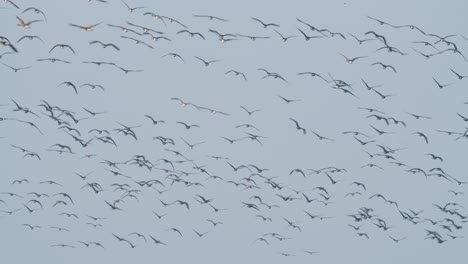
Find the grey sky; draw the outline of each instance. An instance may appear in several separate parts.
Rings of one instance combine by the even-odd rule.
[[[19,10],[2,1],[0,7],[0,35],[9,39],[20,53],[1,56],[0,62],[15,67],[32,67],[16,72],[0,64],[0,117],[16,119],[0,121],[1,192],[13,192],[24,198],[0,194],[0,211],[20,210],[12,215],[0,212],[2,259],[7,263],[47,262],[52,263],[145,263],[160,261],[172,263],[190,262],[221,263],[341,263],[345,261],[367,263],[462,263],[466,258],[466,228],[457,229],[447,221],[434,226],[426,221],[416,224],[404,220],[395,206],[370,196],[379,193],[396,202],[402,212],[425,210],[414,221],[452,219],[457,226],[466,227],[459,216],[439,211],[433,204],[444,205],[451,202],[466,206],[466,196],[451,194],[449,190],[467,192],[466,185],[457,185],[455,180],[466,181],[466,137],[456,140],[459,135],[446,135],[436,130],[466,132],[466,124],[458,114],[468,117],[466,79],[459,80],[449,69],[468,76],[468,62],[460,55],[447,51],[427,59],[417,53],[435,54],[437,49],[411,42],[424,41],[435,43],[438,39],[407,28],[396,29],[369,19],[373,17],[394,25],[415,25],[428,34],[458,35],[449,39],[463,55],[468,45],[465,14],[466,1],[340,1],[206,1],[126,1],[130,5],[147,7],[130,13],[121,1],[28,1],[16,0]],[[94,128],[109,130],[118,147],[94,140],[84,149],[45,115],[40,99],[73,112],[76,119],[90,116],[81,107],[104,113],[75,123],[68,117],[62,116],[87,140],[99,135],[87,132]],[[172,168],[158,159],[183,160],[163,148],[177,151],[223,180],[209,179],[190,163],[174,164],[177,170],[197,173],[179,177],[183,180],[202,183],[206,188],[171,182],[163,170]],[[244,168],[234,172],[224,160],[210,159],[207,155],[227,157],[234,166],[254,164],[270,170],[259,174],[285,186],[282,190],[274,189],[261,176],[251,176],[258,188],[244,190],[226,181],[254,184],[243,179],[251,173]],[[133,165],[119,165],[122,174],[132,177],[113,176],[102,161],[124,162],[139,154],[156,164],[152,171]],[[140,32],[126,21],[163,32],[171,41],[152,41],[149,37],[123,32],[106,24],[121,25]],[[117,205],[125,211],[113,211],[106,203],[120,198],[125,193],[114,190],[113,183],[127,184],[140,191],[136,199],[128,198]],[[299,22],[298,18],[320,29],[326,28],[345,35],[346,40],[332,36],[305,41],[297,27],[310,35],[321,36]],[[348,33],[363,39],[374,37],[363,34],[371,30],[385,36],[388,44],[401,50],[405,56],[379,49],[384,44],[377,40],[358,44]],[[308,71],[347,82],[358,99],[335,88],[319,78],[296,74]],[[375,226],[376,220],[369,219],[356,223],[349,215],[358,213],[361,207],[373,208],[374,218],[383,219],[390,228],[386,232]],[[202,33],[207,40],[176,33],[183,27],[168,21],[154,20],[144,12],[151,12],[176,19],[186,25],[188,30]],[[29,192],[53,194],[66,192],[73,198],[74,204],[52,206],[58,200],[68,201],[64,197],[39,198],[45,209],[28,201],[35,198]],[[29,30],[18,27],[17,15],[26,21],[43,18],[34,12],[20,13],[31,5],[45,12],[48,21],[33,23]],[[401,150],[390,155],[409,167],[399,167],[383,157],[369,157],[363,150],[373,154],[382,152],[377,144]],[[347,171],[328,174],[339,183],[333,185],[324,173],[305,175],[290,172],[297,167],[307,173],[330,165]],[[225,33],[271,37],[254,41],[240,37],[222,44],[209,29]],[[371,114],[357,107],[369,107],[385,112],[382,116],[404,121],[407,126],[366,118]],[[448,179],[405,172],[416,167],[427,171],[438,166],[445,171]],[[169,191],[159,194],[154,188],[142,187],[133,182],[153,179],[162,181]],[[306,203],[303,195],[324,201],[317,186],[325,187],[332,196],[327,207],[318,201]],[[126,74],[114,66],[83,64],[83,60],[112,62],[123,68],[143,71]],[[60,154],[46,150],[56,143],[69,145],[76,154]],[[72,88],[60,84],[68,80],[78,86],[87,83],[103,85],[106,91],[79,86],[77,95]],[[173,97],[201,106],[230,114],[214,114],[190,106],[182,107]],[[245,132],[262,135],[261,144],[247,139],[231,144],[222,138],[238,139],[246,136]],[[193,199],[196,194],[213,199],[211,205],[227,210],[216,213],[207,204],[201,205]],[[138,140],[111,130],[121,128],[119,123],[134,127]],[[383,99],[365,88],[361,78],[372,85],[383,85],[376,90],[385,95],[396,95]],[[439,245],[435,239],[426,239],[426,229],[438,231],[447,241]],[[17,111],[11,99],[39,114],[40,118]],[[357,136],[362,141],[376,140],[364,146],[344,131],[359,131],[371,137]],[[263,79],[260,67],[279,74],[288,82],[272,77]],[[89,44],[93,40],[116,44],[120,51]],[[70,23],[86,26],[103,22],[90,33],[70,26]],[[104,190],[97,195],[89,188],[81,188],[87,183],[100,183]],[[41,159],[26,156],[10,144],[38,153]],[[251,17],[281,25],[277,28],[264,28]],[[225,22],[193,17],[193,14],[217,16],[229,20]],[[77,241],[96,241],[105,245],[105,250],[95,246],[85,247]],[[67,60],[70,64],[42,62],[36,60],[51,57]],[[169,137],[175,140],[175,146],[162,144],[152,137]],[[49,50],[56,44],[70,44],[77,55],[63,49]],[[164,207],[159,200],[166,202],[189,201],[190,209],[178,204]],[[349,57],[368,56],[348,65],[339,53]],[[259,195],[265,203],[281,207],[270,209],[249,197]],[[134,37],[154,47],[150,49],[120,36]],[[85,215],[105,217],[95,229],[89,223],[95,222]],[[376,61],[394,66],[397,72],[372,65]],[[219,61],[207,67],[193,56]],[[23,35],[39,35],[44,41],[26,39],[16,43]],[[306,136],[297,130],[290,117],[308,130]],[[136,247],[117,241],[112,233],[130,240]],[[248,80],[225,73],[230,70],[243,72]],[[331,218],[311,220],[303,211]],[[154,126],[144,114],[166,121]],[[284,35],[299,36],[283,42],[273,29]],[[264,233],[275,232],[289,239],[281,241]],[[260,211],[243,207],[241,202],[257,204]],[[451,206],[460,216],[468,215],[465,208]],[[392,133],[379,136],[369,125]],[[290,227],[283,218],[296,222],[302,231]],[[34,122],[44,135],[28,125],[17,120]],[[165,55],[172,52],[182,55],[185,62]],[[201,126],[187,130],[176,121]],[[252,124],[260,130],[234,127],[246,123]],[[439,42],[435,47],[440,51],[453,47]],[[277,194],[302,199],[285,202]],[[192,143],[205,142],[191,149],[180,138]],[[149,234],[168,245],[154,245]],[[443,157],[443,162],[431,159],[427,152]],[[334,140],[319,140],[310,130]],[[414,133],[421,132],[428,136],[428,144]],[[60,183],[63,187],[39,183],[48,180]],[[22,224],[40,225],[41,229],[30,230]],[[384,168],[360,168],[370,162]],[[301,101],[287,104],[277,96]],[[354,181],[364,183],[367,190],[350,184]],[[132,236],[132,232],[142,233],[148,241]],[[55,248],[56,244],[68,244],[77,248]],[[250,116],[239,106],[258,111]],[[72,172],[91,175],[84,181]],[[408,112],[432,118],[414,119]],[[433,79],[450,86],[439,89]],[[259,219],[259,214],[273,219],[272,223]],[[209,233],[199,239],[193,230]],[[85,154],[98,154],[93,159],[80,158]],[[51,226],[67,228],[70,232],[53,230]],[[11,184],[18,179],[27,179],[29,183]],[[388,237],[406,238],[397,244]],[[205,219],[223,222],[215,227]],[[0,45],[0,55],[11,50]],[[152,211],[167,215],[159,220]],[[363,226],[355,232],[348,224]],[[367,233],[369,239],[357,236],[357,232]],[[362,195],[343,197],[358,190]],[[264,237],[271,245],[254,240]],[[59,214],[75,213],[79,219]],[[168,228],[179,228],[182,237]],[[25,204],[37,211],[28,213]],[[310,256],[304,250],[320,252]],[[450,225],[452,233],[440,226]],[[447,234],[465,238],[451,239]],[[280,252],[295,256],[283,257]]]

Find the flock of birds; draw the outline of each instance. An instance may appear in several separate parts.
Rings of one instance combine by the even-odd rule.
[[[118,120],[118,116],[106,110],[84,106],[73,108],[45,98],[38,98],[34,104],[26,104],[19,98],[0,98],[0,127],[12,135],[0,135],[1,155],[10,156],[27,168],[38,163],[56,164],[66,160],[77,163],[76,167],[65,168],[69,175],[45,175],[43,180],[11,173],[11,183],[0,187],[0,218],[16,217],[16,224],[31,232],[48,229],[66,233],[47,247],[62,248],[134,248],[154,244],[158,246],[177,246],[179,239],[193,238],[204,239],[215,232],[227,232],[233,221],[225,216],[231,211],[239,210],[237,216],[271,231],[248,235],[245,242],[248,246],[272,248],[271,253],[288,257],[329,253],[326,249],[301,245],[287,250],[280,249],[285,242],[294,245],[295,237],[313,227],[342,218],[349,232],[342,235],[358,240],[382,237],[396,243],[419,239],[438,244],[463,243],[463,229],[468,221],[464,191],[468,182],[463,172],[454,172],[444,165],[453,155],[448,148],[433,147],[433,139],[465,145],[468,138],[468,102],[460,103],[458,112],[449,113],[456,125],[451,129],[441,128],[436,117],[418,113],[418,102],[413,102],[414,112],[384,109],[368,106],[371,102],[379,104],[401,95],[384,91],[386,85],[381,81],[365,77],[345,80],[332,70],[323,72],[303,71],[294,73],[296,80],[306,79],[321,87],[332,96],[358,105],[357,109],[347,109],[369,125],[326,133],[310,126],[311,122],[290,111],[284,120],[268,114],[269,110],[241,105],[231,111],[179,96],[166,98],[173,106],[173,110],[159,109],[160,115],[135,112],[133,120]],[[339,52],[335,53],[342,63],[368,65],[379,70],[388,78],[397,78],[401,71],[397,65],[374,58],[384,52],[393,61],[420,56],[428,62],[437,57],[465,67],[447,67],[448,74],[428,78],[430,93],[452,91],[466,85],[468,61],[462,51],[468,39],[461,35],[440,35],[411,24],[401,25],[388,22],[370,16],[366,18],[370,29],[363,32],[344,33],[310,24],[305,17],[293,20],[295,30],[288,32],[279,23],[252,17],[251,24],[263,33],[257,35],[224,31],[222,26],[232,22],[228,19],[212,15],[195,14],[191,19],[206,20],[208,27],[202,30],[195,30],[181,17],[175,18],[151,12],[151,8],[124,1],[89,0],[129,11],[131,18],[145,22],[122,21],[118,23],[97,22],[90,24],[68,23],[70,33],[85,32],[94,39],[88,42],[91,49],[104,48],[103,54],[113,58],[122,53],[132,53],[127,47],[130,43],[143,52],[158,52],[162,63],[174,63],[187,68],[190,60],[202,67],[216,68],[226,61],[195,55],[191,56],[157,47],[162,42],[169,46],[185,38],[201,41],[219,42],[219,46],[239,45],[248,41],[263,41],[291,43],[323,40],[361,47],[369,52],[356,56]],[[78,50],[72,42],[52,43],[40,34],[51,19],[47,10],[23,6],[23,1],[5,0],[1,14],[13,14],[2,21],[17,26],[16,32],[0,32],[0,72],[3,76],[31,72],[37,66],[19,65],[15,58],[28,50],[47,48],[48,57],[28,58],[45,67],[53,63],[65,69],[80,64],[90,70],[109,71],[112,76],[123,72],[123,78],[145,73],[148,69],[127,67],[108,60],[82,60],[78,58],[86,51]],[[308,164],[286,169],[282,164],[259,164],[255,161],[243,161],[237,152],[230,156],[230,148],[259,154],[275,140],[299,139],[314,143],[315,151],[346,142],[366,161],[354,167],[343,167],[331,160],[328,166],[311,168]],[[409,208],[407,199],[399,199],[397,190],[373,187],[375,181],[356,176],[370,171],[376,175],[386,175],[391,171],[420,182],[427,182],[450,198],[427,200],[424,208]],[[253,80],[271,86],[292,87],[293,77],[267,68],[259,68],[251,72],[227,67],[221,74],[229,82],[247,83]],[[101,84],[64,80],[55,75],[56,92],[68,100],[89,96],[87,90],[104,94],[110,92],[103,77]],[[136,211],[152,220],[152,230],[129,223],[130,233],[106,229],[106,224]],[[279,108],[290,109],[307,102],[308,98],[271,94],[265,100]],[[209,125],[187,120],[170,120],[170,112],[179,107],[203,117],[212,114]],[[231,134],[219,134],[217,138],[203,137],[207,126],[221,127],[227,119],[236,120],[237,124],[230,128]],[[81,238],[69,227],[73,222],[86,228],[105,230],[106,237]],[[283,127],[288,134],[274,140],[260,124],[269,121]],[[405,137],[407,141],[415,142],[424,151],[409,148],[408,144],[388,145],[388,137]],[[36,214],[48,214],[62,224],[47,225],[34,222]],[[394,46],[394,39],[402,32],[411,36],[410,46]],[[171,214],[186,217],[183,225],[171,226]],[[228,206],[222,202],[226,193],[234,194],[235,203]],[[23,144],[19,135],[38,138],[36,144]],[[90,201],[101,210],[92,212],[80,207]],[[138,143],[138,152],[131,153],[121,146]],[[352,202],[353,213],[347,213],[340,204]],[[408,226],[421,232],[408,235],[401,226]],[[425,163],[418,166],[412,159],[417,156],[424,157]],[[117,153],[123,159],[117,161],[107,157]],[[433,125],[431,129],[420,129],[422,123]],[[165,135],[158,131],[162,128],[170,130]],[[202,77],[206,79],[211,72],[202,72]],[[111,126],[105,126],[104,120],[110,120]],[[292,154],[282,159],[295,159]],[[266,121],[255,123],[257,117]],[[109,36],[109,42],[99,36]],[[202,222],[194,223],[201,216]]]

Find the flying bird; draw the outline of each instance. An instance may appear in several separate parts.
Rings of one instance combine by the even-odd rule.
[[[93,31],[95,27],[103,23],[101,22],[99,23],[87,26],[82,26],[71,23],[69,24],[70,26],[78,28],[84,31],[89,32]]]

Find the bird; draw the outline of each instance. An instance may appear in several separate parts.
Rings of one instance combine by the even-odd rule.
[[[247,81],[247,78],[244,73],[234,70],[230,70],[226,72],[225,75],[229,74],[230,73],[234,73],[235,75],[236,76],[240,76],[238,75],[242,76],[245,81]]]
[[[376,63],[372,63],[371,66],[378,65],[379,65],[384,69],[385,69],[389,68],[393,70],[393,72],[397,73],[396,69],[391,65],[384,64],[380,62],[374,62]]]
[[[129,236],[132,235],[134,235],[140,238],[142,238],[145,242],[146,244],[147,240],[146,237],[143,235],[137,232],[133,232],[129,234]]]
[[[457,112],[456,114],[465,122],[468,122],[468,117],[466,117],[462,115]]]
[[[189,147],[191,148],[189,149],[192,149],[197,146],[205,143],[205,141],[199,142],[192,144],[191,144],[184,139],[182,137],[181,140]]]
[[[16,17],[19,22],[18,26],[24,29],[28,29],[31,28],[31,24],[38,22],[44,21],[42,20],[33,20],[26,22],[22,19],[20,17],[16,16]]]
[[[291,121],[294,122],[295,125],[297,130],[301,130],[304,135],[306,134],[306,129],[300,126],[298,122],[299,121],[294,120],[296,119],[290,118]]]
[[[464,75],[461,75],[453,70],[453,69],[450,68],[450,71],[456,75],[459,80],[461,80],[465,78],[468,78],[468,76]]]
[[[160,240],[159,240],[154,237],[150,235],[149,236],[155,244],[166,245],[168,244],[166,244]]]
[[[198,128],[200,128],[200,126],[195,124],[191,125],[189,125],[183,122],[179,121],[177,121],[176,124],[179,124],[184,126],[186,130],[193,128],[193,127]]]
[[[302,35],[306,41],[308,41],[312,39],[321,38],[324,36],[310,36],[305,33],[305,32],[298,28],[297,29]]]
[[[157,125],[159,123],[165,123],[165,121],[163,120],[157,120],[155,119],[151,116],[147,114],[145,114],[145,117],[149,118],[151,121],[153,125]]]
[[[299,37],[297,36],[286,36],[286,37],[278,31],[277,30],[273,30],[282,38],[283,42],[287,42],[289,39]]]
[[[54,49],[59,48],[65,49],[66,48],[72,52],[74,54],[76,54],[74,50],[70,45],[64,44],[57,44],[55,45],[50,49],[49,53],[51,53]]]
[[[18,72],[24,70],[32,68],[30,67],[22,67],[16,68],[6,64],[2,62],[2,66],[3,65],[11,69],[12,70],[14,71],[12,72]]]
[[[430,156],[433,160],[440,160],[442,162],[444,161],[442,157],[438,156],[435,155],[431,153],[428,153],[424,155]]]
[[[416,119],[432,119],[432,118],[427,116],[423,116],[407,112],[406,112],[407,114],[412,116]]]
[[[262,111],[262,109],[257,109],[249,111],[249,110],[242,106],[239,107],[241,108],[245,111],[246,111],[249,116],[253,116],[251,115],[254,114],[254,113]]]
[[[373,89],[378,88],[382,86],[383,85],[377,85],[371,86],[365,81],[361,78],[361,80],[365,85],[368,90],[375,90]]]
[[[324,136],[319,135],[319,134],[312,130],[310,131],[320,140],[324,140],[333,141],[335,140]]]
[[[369,236],[365,233],[360,232],[355,234],[358,235],[360,237],[364,237],[368,239],[369,239]]]
[[[10,48],[13,52],[18,53],[18,49],[12,44],[7,40],[0,39],[0,46],[5,46]],[[2,57],[4,55],[3,53]],[[1,55],[0,57],[1,59]]]
[[[226,19],[221,18],[216,16],[208,15],[200,15],[194,14],[193,17],[202,18],[208,18],[210,20],[215,20],[223,22],[228,22],[228,20]]]
[[[121,0],[121,1],[127,8],[129,13],[133,13],[136,10],[143,9],[147,7],[130,7],[125,1]]]
[[[407,238],[405,237],[398,239],[395,238],[389,235],[389,238],[396,243],[401,242],[399,241],[403,240]]]
[[[40,227],[42,226],[34,225],[35,226],[28,224],[22,224],[22,225],[27,227],[31,229],[29,230],[33,230],[37,228],[38,229],[42,228]]]
[[[120,48],[116,45],[112,43],[104,43],[100,41],[97,40],[89,42],[90,45],[96,44],[100,44],[103,48],[111,47],[118,51],[120,51]]]
[[[63,82],[56,87],[59,87],[63,85],[67,85],[66,86],[72,87],[76,94],[78,95],[78,91],[76,86],[71,82],[67,81]]]
[[[395,96],[398,94],[389,94],[385,95],[374,89],[375,90],[371,90],[373,91],[378,95],[382,98],[380,99],[386,99],[388,97]]]
[[[251,19],[260,23],[264,28],[273,27],[281,27],[277,24],[271,23],[265,23],[259,19],[252,17]]]
[[[28,35],[24,35],[26,36],[22,36],[19,40],[18,38],[17,44],[18,43],[25,39],[32,40],[37,39],[41,41],[43,43],[45,42],[38,36]]]
[[[12,1],[10,0],[4,0],[4,2],[11,5],[17,9],[20,9],[20,7]]]
[[[372,41],[375,39],[360,39],[354,35],[350,33],[347,33],[356,40],[359,44],[360,45],[368,41]]]
[[[368,57],[366,56],[360,56],[351,58],[351,59],[341,53],[337,53],[340,55],[344,58],[345,58],[345,61],[349,64],[353,64],[354,62],[355,61],[359,59],[366,58]]]
[[[426,54],[415,49],[413,49],[414,51],[427,59],[428,59],[433,56],[437,55],[437,53],[431,54]]]
[[[176,33],[177,34],[187,33],[190,37],[193,37],[197,36],[203,39],[204,40],[206,40],[204,36],[201,33],[197,32],[192,32],[185,29],[183,30],[181,30]]]
[[[134,43],[138,45],[140,44],[147,47],[151,49],[154,49],[154,47],[138,39],[131,37],[124,36],[120,36],[121,38],[130,40],[136,42]],[[113,65],[121,69],[124,69],[120,67],[119,67],[116,65],[115,64]]]
[[[263,237],[255,239],[252,243],[253,244],[258,241],[263,242],[268,245],[270,245],[270,243],[264,238]]]
[[[179,21],[173,18],[165,16],[161,16],[161,18],[168,20],[171,23],[175,23],[185,28],[186,28],[188,27]]]
[[[282,96],[278,95],[277,96],[285,102],[289,104],[290,103],[299,102],[303,100],[299,99],[288,99]]]
[[[180,230],[176,228],[170,228],[166,230],[172,231],[178,233],[182,238],[183,236]]]
[[[195,230],[196,229],[191,229],[197,234],[197,236],[201,238],[202,237],[206,235],[208,232],[209,234],[209,231],[201,233]]]
[[[94,30],[94,28],[103,23],[101,22],[99,23],[97,23],[92,25],[86,26],[82,26],[71,23],[69,25],[73,27],[75,27],[87,32],[90,32]]]
[[[256,36],[248,35],[240,34],[236,34],[240,37],[248,38],[249,39],[253,41],[257,40],[258,39],[268,39],[271,37],[267,36]]]
[[[432,78],[435,83],[436,83],[440,90],[441,89],[442,89],[453,84],[450,83],[448,84],[440,84],[433,76]]]
[[[33,11],[35,14],[39,14],[43,16],[46,22],[47,20],[45,13],[39,9],[38,9],[34,7],[30,7],[28,8],[27,8],[22,12],[23,14],[29,11]],[[5,0],[8,1],[10,0]]]
[[[167,56],[171,56],[175,58],[179,58],[181,61],[185,63],[185,61],[179,54],[173,53],[169,53],[167,54],[162,56],[162,58],[166,57]]]
[[[413,132],[415,133],[411,133],[417,135],[421,137],[425,140],[426,144],[430,144],[429,143],[427,136],[421,132]]]
[[[294,169],[288,174],[291,175],[294,173],[300,173],[305,179],[306,177],[306,176],[304,172],[300,169]]]
[[[380,135],[389,134],[393,134],[392,132],[388,132],[383,130],[378,129],[375,127],[371,125],[369,126],[374,130]]]
[[[365,145],[369,144],[370,143],[376,142],[375,140],[363,141],[359,139],[355,136],[353,136],[355,140],[357,140],[360,144],[364,146]]]
[[[213,60],[207,61],[199,57],[195,56],[194,57],[202,62],[204,62],[202,63],[206,66],[208,66],[212,63],[219,62],[219,60]]]

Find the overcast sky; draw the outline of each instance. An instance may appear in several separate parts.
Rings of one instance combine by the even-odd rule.
[[[4,263],[77,263],[180,262],[231,263],[341,263],[345,261],[367,263],[458,263],[467,258],[465,220],[453,212],[466,216],[466,185],[456,183],[466,181],[466,123],[462,117],[468,117],[467,78],[459,79],[455,74],[468,75],[468,63],[464,56],[468,46],[465,13],[467,6],[465,1],[351,1],[180,1],[127,0],[129,7],[145,7],[130,12],[122,1],[38,1],[16,0],[19,9],[8,3],[0,2],[0,36],[7,38],[19,52],[11,55],[9,46],[0,46],[0,117],[8,119],[0,122],[0,150],[2,174],[0,178],[0,246]],[[85,141],[94,138],[85,149],[49,117],[40,100],[72,112],[75,119],[85,118],[77,123],[55,108],[54,116],[68,122],[82,134],[66,131]],[[137,165],[119,164],[116,170],[102,161],[125,162],[135,155],[144,155],[154,166],[151,170]],[[127,22],[162,32],[172,41],[155,40]],[[224,159],[216,160],[207,156],[227,157],[232,165],[253,165],[269,169],[252,176],[256,168],[233,170]],[[117,146],[99,141],[92,129],[107,129]],[[373,209],[372,218],[356,222],[348,215],[357,215],[362,207]],[[127,190],[139,190],[135,199],[116,189],[114,183],[129,184]],[[411,168],[420,168],[429,174],[432,168],[442,168],[440,177],[408,172]],[[402,54],[381,49],[385,44],[367,31],[383,35],[388,45],[397,48]],[[210,30],[237,35],[223,44]],[[344,36],[315,32],[296,19]],[[377,144],[399,150],[387,156],[368,156],[383,153]],[[120,124],[132,127],[137,139],[114,130],[124,128]],[[213,199],[209,204],[222,210],[216,212],[207,204],[199,204],[196,195]],[[55,152],[57,143],[69,146],[75,154]],[[26,22],[38,19],[29,29],[20,28],[16,15]],[[164,185],[140,186],[135,181],[159,180]],[[442,235],[443,243],[428,238],[426,229]],[[177,203],[166,207],[160,201],[171,203],[177,200],[189,202],[190,210]],[[397,124],[375,119],[372,114],[405,122]],[[116,45],[120,50],[89,43],[96,40]],[[70,24],[85,26],[101,23],[89,33]],[[178,32],[185,29],[203,34],[204,39]],[[104,189],[96,194],[86,183],[97,183]],[[398,203],[398,207],[376,197],[369,199],[375,193]],[[38,115],[17,111],[14,101]],[[107,205],[125,196],[117,206],[123,211],[113,210]],[[158,136],[174,139],[175,145],[160,143]],[[86,247],[78,241],[103,243],[104,249],[91,245]],[[228,20],[224,22],[192,15],[211,15]],[[252,18],[279,25],[265,28]],[[117,240],[112,234],[128,239],[135,248]],[[246,137],[247,133],[261,135],[260,143]],[[383,95],[389,95],[384,99],[364,85],[363,80]],[[44,11],[45,17],[30,10],[22,14],[29,6]],[[319,36],[306,42],[297,28],[311,36]],[[297,73],[313,72],[321,75],[325,80]],[[377,228],[377,219],[384,220],[389,229]],[[65,48],[51,48],[57,44],[70,45],[76,54]],[[108,24],[126,27],[138,33],[125,32]],[[356,136],[363,144],[345,131],[356,131],[366,134]],[[332,79],[347,82],[340,91]],[[145,115],[166,121],[154,125]],[[84,61],[107,62],[117,65],[93,65]],[[372,64],[377,62],[393,66],[395,71]],[[338,172],[328,168],[317,174],[310,172],[327,167],[343,169]],[[259,196],[265,204],[278,206],[270,209],[251,196]],[[57,58],[70,63],[37,60],[48,58]],[[29,192],[45,193],[51,196],[37,198]],[[360,108],[374,108],[384,113],[371,113]],[[417,224],[404,219],[401,213],[409,214]],[[453,219],[433,225],[427,219],[437,221],[446,218]],[[304,211],[324,217],[312,220]],[[22,36],[39,36],[42,40],[26,38],[17,43]],[[62,82],[71,82],[77,87],[78,94],[70,87]],[[291,118],[297,121],[307,134],[297,129]],[[359,44],[350,34],[369,41]],[[362,55],[350,65],[341,54],[351,59]],[[165,17],[154,20],[146,11]],[[206,66],[196,56],[208,61],[219,60]],[[282,240],[263,234],[280,233]],[[104,114],[91,116],[83,108]],[[179,54],[183,59],[166,56],[169,52]],[[187,129],[178,122],[200,126]],[[121,36],[130,37],[146,43],[149,47]],[[149,235],[167,244],[154,244]],[[284,42],[277,33],[293,37]],[[84,181],[74,173],[91,175]],[[258,210],[244,206],[242,202],[256,205]],[[241,140],[231,144],[221,137]],[[192,149],[183,142],[200,143]],[[173,97],[191,103],[185,107]],[[380,135],[371,126],[390,133]],[[184,157],[178,156],[164,149],[179,151]],[[51,247],[62,243],[75,248]],[[233,74],[230,70],[242,72],[247,78]],[[265,37],[253,40],[238,35]],[[280,191],[267,181],[284,186]],[[448,213],[436,208],[447,204]],[[86,215],[105,218],[96,222]],[[56,193],[67,193],[74,201],[61,196]],[[291,227],[284,219],[294,222],[299,228]],[[298,198],[284,202],[280,196]],[[169,164],[160,159],[185,162]],[[357,232],[348,225],[363,226]],[[368,16],[391,24],[382,25]],[[240,107],[250,110],[259,110],[250,115]],[[153,212],[167,215],[159,220]],[[125,73],[116,66],[137,72]],[[276,73],[268,77],[261,69]],[[172,181],[175,176],[189,183]],[[83,84],[103,85],[93,89]],[[429,143],[415,133],[424,133]],[[316,201],[307,204],[304,195]],[[297,101],[287,103],[278,96]],[[320,140],[313,132],[330,139]],[[23,224],[42,227],[32,230]],[[146,241],[131,232],[144,234]],[[415,29],[405,25],[416,25],[424,34]],[[206,108],[222,112],[213,115]],[[59,231],[50,227],[61,227],[69,231]],[[193,230],[207,234],[200,238]],[[33,122],[40,131],[24,122]],[[306,176],[291,171],[301,169]],[[51,180],[61,185],[41,183]],[[417,41],[427,41],[434,46],[425,45]],[[187,28],[169,20],[174,18]],[[273,220],[263,221],[257,214]],[[215,226],[206,219],[222,223]],[[396,244],[389,236],[402,240]],[[203,165],[207,174],[196,168]],[[328,195],[315,187],[326,188]],[[181,230],[181,236],[169,228]],[[365,189],[352,182],[364,183]],[[249,124],[256,128],[235,126]],[[109,170],[124,174],[114,176]],[[418,52],[432,56],[427,59]],[[408,113],[423,116],[418,119]],[[443,160],[431,158],[430,153]],[[450,135],[439,131],[456,132]],[[76,214],[77,218],[62,213]]]

